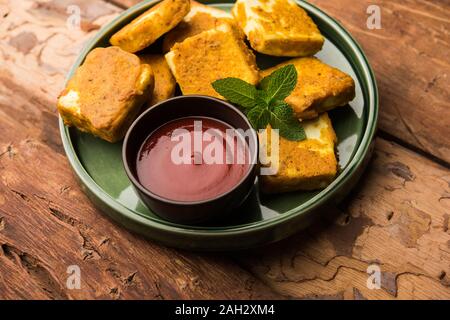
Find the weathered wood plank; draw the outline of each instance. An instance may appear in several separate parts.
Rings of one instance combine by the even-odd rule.
[[[380,95],[380,129],[450,164],[450,139],[444,138],[450,136],[450,111],[448,107],[450,99],[450,1],[406,0],[402,1],[376,0],[378,1],[366,0],[361,1],[347,0],[334,1],[324,0],[310,0],[310,2],[340,21],[352,34],[362,46],[376,74]],[[381,10],[381,30],[369,30],[367,26],[367,8],[371,5],[377,5]],[[135,4],[140,0],[113,0],[125,8]]]
[[[269,248],[249,252],[238,258],[245,265],[279,293],[297,298],[318,298],[322,297],[382,299],[450,299],[450,171],[406,149],[381,139],[377,140],[375,158],[349,202],[338,210],[338,214],[332,223],[322,223],[286,241],[281,242]],[[366,284],[368,278],[367,269],[370,264],[377,264],[381,270],[381,290],[369,290]]]
[[[75,182],[61,148],[54,105],[55,98],[62,85],[64,75],[81,45],[93,33],[85,32],[96,28],[116,14],[117,8],[94,2],[95,10],[86,3],[84,30],[66,30],[65,0],[34,5],[28,0],[0,6],[1,17],[0,34],[0,297],[5,298],[262,298],[280,297],[273,290],[287,297],[302,298],[326,297],[333,298],[449,298],[450,227],[449,222],[450,175],[449,171],[397,145],[379,139],[376,148],[376,158],[351,201],[340,209],[340,215],[333,225],[318,225],[299,235],[273,246],[232,257],[241,265],[254,274],[249,274],[222,255],[198,255],[161,247],[134,235],[117,226],[92,207]],[[65,286],[67,265],[76,264],[81,267],[82,290],[67,290]],[[368,290],[366,268],[375,261],[379,263],[382,273],[382,290]]]
[[[92,33],[86,32],[112,18],[119,11],[114,7],[100,2],[72,1],[78,3],[87,14],[84,23],[90,26],[87,30],[70,30],[65,27],[67,1],[36,2],[32,1],[9,2],[3,3],[2,12],[6,12],[0,24],[0,151],[0,298],[63,298],[140,298],[144,299],[233,298],[277,298],[278,295],[260,281],[222,256],[197,255],[165,248],[130,233],[114,224],[92,206],[77,185],[62,149],[58,132],[55,100],[63,82],[64,75],[82,44]],[[66,289],[67,269],[71,265],[78,265],[81,270],[81,290]]]
[[[312,0],[312,2],[340,21],[355,37],[362,45],[375,72],[380,92],[380,129],[432,155],[450,163],[450,140],[445,138],[450,136],[450,111],[448,107],[450,99],[450,31],[450,1],[405,0],[400,2],[384,0],[372,1],[336,1]],[[378,5],[381,10],[381,30],[368,30],[366,22],[369,16],[366,12],[369,5]]]

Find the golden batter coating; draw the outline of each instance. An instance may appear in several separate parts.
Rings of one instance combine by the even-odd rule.
[[[278,193],[301,190],[311,190],[322,189],[329,185],[334,179],[337,173],[338,165],[334,150],[337,139],[330,120],[326,112],[316,119],[302,122],[307,138],[306,140],[300,141],[292,141],[279,137],[279,162],[278,173],[275,175],[260,175],[260,187],[263,193]],[[269,125],[267,145],[271,146],[271,129]],[[266,146],[261,145],[261,149]]]
[[[287,61],[274,67],[260,72],[262,78],[269,75],[277,69],[288,64],[293,64],[297,70],[298,76],[297,85],[291,94],[286,98],[286,102],[293,108],[296,116],[300,119],[310,119],[316,117],[321,113],[337,107],[347,105],[355,96],[355,81],[347,74],[322,62],[318,59],[314,57],[308,57],[306,58],[298,58]]]
[[[246,46],[243,40],[233,28],[227,24],[223,24],[215,29],[203,32],[182,42],[175,45],[165,56],[171,70],[182,90],[183,94],[194,94],[207,95],[224,99],[216,92],[210,84],[216,80],[231,77],[239,78],[252,84],[257,84],[259,80],[259,75],[255,60],[255,56]]]
[[[168,99],[174,96],[176,86],[176,82],[165,59],[163,55],[153,54],[146,54],[141,56],[140,57],[142,63],[150,65],[152,69],[154,76],[155,84],[153,92],[149,99],[148,106],[151,106],[155,104]]]
[[[135,19],[111,37],[110,42],[113,45],[118,46],[129,52],[137,52],[153,44],[156,40],[176,26],[190,10],[190,0],[163,0]]]
[[[60,114],[66,125],[76,127],[80,130],[91,133],[110,142],[115,142],[123,138],[127,129],[138,114],[141,106],[149,98],[149,94],[153,91],[154,79],[151,67],[146,64],[142,64],[138,57],[117,47],[109,47],[107,48],[96,48],[88,54],[84,63],[78,69],[58,98],[57,106]]]
[[[321,50],[324,42],[324,39],[319,30],[313,21],[308,15],[295,1],[289,0],[237,0],[232,10],[233,15],[246,35],[253,49],[257,51],[268,55],[294,57],[312,55]]]
[[[167,52],[172,48],[174,44],[184,41],[186,38],[194,36],[204,31],[213,29],[223,23],[227,23],[231,25],[235,25],[238,30],[238,28],[232,15],[222,10],[210,6],[204,5],[195,1],[191,1],[191,10],[178,25],[178,26],[165,35],[163,45],[163,51]]]

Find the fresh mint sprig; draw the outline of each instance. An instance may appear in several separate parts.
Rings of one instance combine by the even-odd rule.
[[[299,141],[306,139],[305,132],[299,121],[294,117],[294,113],[292,109],[284,100],[294,89],[297,83],[297,72],[293,64],[289,64],[275,71],[260,82],[259,88],[240,79],[236,78],[227,78],[214,81],[212,85],[215,91],[231,102],[241,106],[255,129],[265,129],[269,123],[273,129],[279,129],[280,135],[288,140]]]
[[[213,88],[228,100],[233,103],[237,104],[245,108],[252,109],[256,104],[255,98],[256,98],[257,91],[256,87],[240,79],[236,78],[225,78],[212,83]]]

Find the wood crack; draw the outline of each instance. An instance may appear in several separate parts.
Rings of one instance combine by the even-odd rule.
[[[74,228],[82,239],[82,260],[101,259],[102,255],[99,250],[93,239],[90,235],[90,227],[74,218],[65,214],[60,210],[54,207],[53,202],[45,198],[45,197],[34,194],[35,197],[41,200],[45,201],[49,211],[53,217],[67,225]],[[101,242],[100,246],[105,243]]]
[[[40,260],[26,252],[22,251],[15,247],[8,244],[3,244],[1,247],[3,252],[6,257],[26,270],[33,279],[48,296],[51,299],[69,299],[69,297],[58,281]]]
[[[59,220],[71,226],[76,228],[78,232],[82,239],[82,245],[83,251],[82,249],[83,260],[99,259],[103,258],[101,254],[94,242],[92,238],[88,233],[89,227],[75,219],[66,215],[59,210],[51,207],[49,207],[50,213]]]
[[[382,130],[383,129],[378,129],[377,133],[377,137],[378,136],[383,139],[394,143],[405,148],[410,150],[447,169],[450,169],[450,162],[447,162],[447,161],[432,154],[423,149],[419,148],[416,146],[407,142],[406,141],[387,132]]]
[[[68,261],[80,264],[82,275],[91,280],[82,290],[65,291],[69,298],[98,298],[96,292],[107,298],[253,298],[265,297],[304,298],[317,297],[340,298],[437,298],[450,297],[448,259],[450,243],[447,212],[450,161],[447,123],[448,113],[448,65],[445,51],[435,49],[444,44],[449,34],[447,26],[434,19],[410,20],[418,14],[399,7],[389,13],[389,3],[383,0],[383,30],[370,31],[360,28],[366,20],[367,1],[352,3],[348,10],[341,10],[342,2],[318,0],[312,1],[356,31],[378,78],[381,98],[380,121],[381,130],[375,145],[377,156],[343,211],[347,216],[334,225],[295,238],[273,248],[264,248],[264,253],[251,260],[248,256],[237,258],[234,264],[220,255],[197,256],[166,249],[124,230],[103,217],[81,193],[66,162],[62,160],[54,102],[64,78],[64,74],[78,52],[78,46],[90,36],[84,31],[97,26],[88,24],[74,33],[65,28],[67,0],[51,0],[44,6],[32,6],[33,1],[23,0],[7,6],[8,15],[1,23],[0,58],[3,62],[0,73],[0,167],[0,242],[22,251],[0,246],[0,272],[8,275],[7,281],[1,281],[0,298],[63,297],[53,271],[64,273]],[[69,0],[71,4],[79,5],[86,19],[96,24],[119,11],[100,1]],[[366,265],[378,262],[385,278],[382,291],[365,289]],[[431,15],[447,18],[448,1],[434,4],[410,0],[407,5]],[[361,212],[372,220],[371,224],[354,222],[352,216]],[[379,45],[385,39],[402,45],[389,47],[380,54]],[[123,8],[138,1],[132,0],[110,0]],[[40,295],[28,289],[37,285],[44,293]],[[34,138],[32,147],[23,141]],[[21,253],[30,249],[30,257]]]

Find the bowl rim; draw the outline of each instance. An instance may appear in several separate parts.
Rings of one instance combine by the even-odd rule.
[[[363,70],[363,81],[368,83],[368,92],[369,98],[366,128],[356,151],[347,166],[331,184],[311,199],[301,205],[286,212],[282,215],[270,219],[229,227],[200,227],[177,224],[165,221],[158,217],[152,217],[129,208],[115,200],[100,187],[87,172],[78,157],[71,139],[69,128],[65,126],[60,116],[59,124],[64,149],[69,162],[88,195],[100,200],[103,207],[113,212],[102,210],[112,217],[116,214],[125,218],[129,221],[149,229],[185,236],[195,235],[203,238],[232,236],[247,234],[265,229],[269,229],[275,225],[287,222],[320,206],[329,200],[337,186],[345,184],[355,173],[362,163],[368,152],[376,131],[378,117],[379,95],[374,73],[360,45],[339,22],[312,4],[299,0],[295,0],[297,4],[329,25],[348,43],[357,59],[358,63]],[[119,23],[130,20],[136,12],[147,9],[156,4],[160,0],[147,0],[127,9],[101,29],[86,45],[73,65],[66,78],[66,84],[78,66],[83,62],[85,57],[95,46],[97,42]]]
[[[127,131],[123,141],[122,150],[122,160],[125,171],[132,184],[141,192],[153,199],[167,204],[179,206],[192,206],[210,203],[226,197],[233,192],[249,179],[251,175],[255,175],[255,170],[258,154],[258,138],[255,131],[246,116],[236,107],[230,103],[213,97],[202,95],[184,95],[180,96],[176,96],[160,102],[152,106],[146,110],[135,119]],[[164,105],[179,100],[189,100],[192,99],[199,99],[208,101],[208,103],[215,104],[219,103],[230,109],[245,122],[247,129],[251,129],[252,140],[255,142],[254,151],[251,157],[251,161],[244,176],[230,189],[212,198],[208,198],[203,200],[191,201],[183,201],[170,199],[159,195],[144,187],[135,176],[130,168],[130,164],[128,160],[127,153],[130,137],[134,129],[148,114],[159,108],[167,108],[169,107]],[[173,119],[168,121],[167,123],[181,118],[175,116]],[[153,133],[157,128],[149,131],[147,137]],[[193,117],[203,117],[202,115],[192,116]],[[208,116],[204,116],[213,119],[215,118]],[[138,194],[139,198],[143,201],[140,195]],[[231,124],[227,124],[234,128]]]

